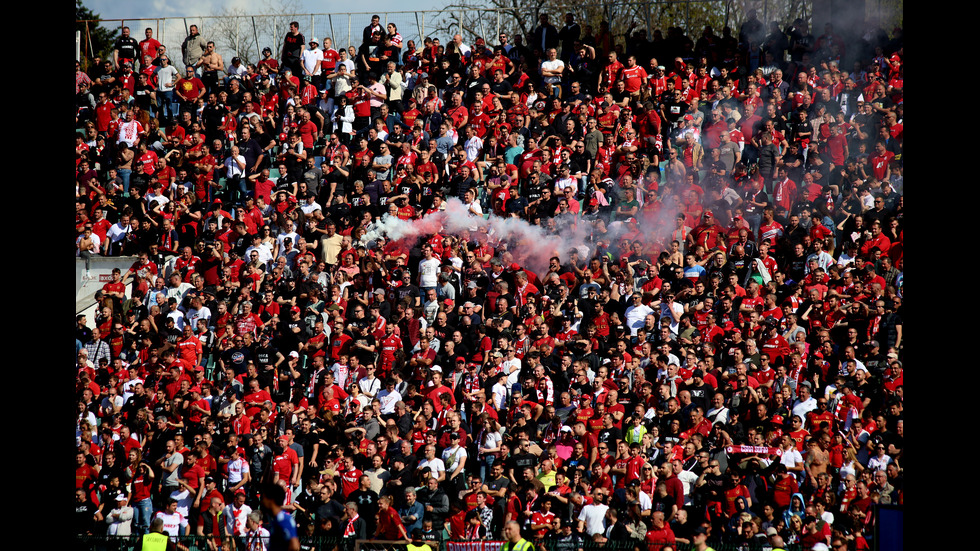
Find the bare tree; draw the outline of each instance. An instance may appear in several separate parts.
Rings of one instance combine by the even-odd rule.
[[[289,22],[297,18],[296,14],[300,12],[302,6],[299,0],[263,0],[257,5],[251,5],[248,13],[243,7],[223,8],[212,13],[213,19],[209,21],[209,33],[220,52],[230,52],[232,56],[238,56],[246,63],[254,63],[261,59],[261,50],[265,47],[271,47],[274,57],[279,58],[284,36],[289,30]]]
[[[496,31],[520,34],[527,39],[537,25],[540,14],[549,14],[552,23],[560,29],[566,13],[572,13],[585,32],[587,25],[597,34],[601,23],[607,22],[615,42],[621,42],[627,33],[645,30],[649,40],[656,30],[666,31],[668,27],[678,27],[695,40],[705,26],[711,26],[717,34],[727,25],[737,37],[739,26],[746,20],[748,11],[755,8],[763,22],[776,21],[783,26],[799,17],[809,19],[813,0],[717,0],[685,1],[678,0],[606,2],[602,3],[593,1],[573,3],[566,0],[458,0],[440,11],[441,18],[436,21],[433,35],[462,33],[465,40],[471,42],[478,37],[483,37],[493,44]]]

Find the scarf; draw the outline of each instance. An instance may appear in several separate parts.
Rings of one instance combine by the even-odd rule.
[[[349,520],[343,534],[344,537],[352,537],[356,536],[356,532],[354,527],[354,523],[359,519],[359,514],[356,514]]]

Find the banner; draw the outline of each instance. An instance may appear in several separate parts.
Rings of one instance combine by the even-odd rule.
[[[728,454],[740,453],[747,454],[755,454],[774,455],[781,458],[782,452],[781,448],[776,447],[758,446],[736,445],[733,446],[729,446],[725,448]]]
[[[499,551],[506,541],[495,541],[485,540],[483,541],[472,541],[454,542],[452,541],[447,543],[447,551]]]

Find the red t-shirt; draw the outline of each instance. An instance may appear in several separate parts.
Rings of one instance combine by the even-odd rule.
[[[640,66],[638,65],[631,68],[622,68],[622,75],[626,91],[632,93],[639,91],[644,81],[648,76],[645,70]]]

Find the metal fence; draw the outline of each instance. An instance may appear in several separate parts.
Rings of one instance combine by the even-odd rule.
[[[654,31],[674,26],[681,27],[695,40],[705,25],[712,25],[719,35],[723,26],[730,26],[737,32],[749,9],[756,9],[762,22],[778,21],[785,25],[798,17],[810,22],[815,0],[662,0],[601,3],[548,3],[502,0],[460,0],[438,11],[347,12],[312,14],[253,14],[233,13],[205,16],[147,19],[110,19],[82,22],[89,26],[101,24],[109,28],[131,27],[131,35],[141,41],[145,27],[153,29],[155,38],[168,47],[169,54],[177,56],[191,25],[196,25],[204,39],[213,41],[227,64],[235,55],[247,62],[257,62],[263,48],[269,46],[277,58],[290,22],[297,21],[306,39],[331,37],[335,48],[360,46],[363,31],[374,14],[380,15],[382,25],[394,24],[405,41],[412,40],[419,44],[426,37],[438,37],[444,44],[457,32],[470,44],[478,37],[484,37],[490,45],[497,43],[498,33],[527,34],[532,30],[540,13],[550,13],[554,25],[561,27],[565,12],[575,13],[577,21],[598,31],[600,22],[608,21],[612,34],[621,36],[632,22],[637,22],[636,30],[646,29],[651,38]],[[79,58],[88,58],[91,48],[83,31],[79,40]]]
[[[301,542],[308,549],[319,551],[405,551],[406,543],[387,542],[383,546],[374,540],[354,540],[332,537],[300,537]],[[94,551],[135,551],[141,548],[141,536],[76,536],[74,548]],[[634,541],[610,541],[602,543],[587,540],[583,542],[583,551],[631,551],[634,547]],[[179,536],[170,538],[190,551],[211,551],[207,540],[215,538],[204,536]],[[745,543],[739,544],[715,542],[710,545],[716,551],[762,551],[772,547],[761,542],[751,544]],[[555,548],[553,539],[533,540],[538,550],[545,551]],[[438,551],[453,551],[460,547],[479,542],[465,542],[463,546],[450,545],[454,542],[444,542],[438,546]],[[232,542],[232,549],[246,549],[245,537],[224,538]],[[678,551],[689,551],[695,547],[691,544],[678,544],[672,548]],[[799,544],[784,546],[785,551],[803,551]],[[643,543],[642,546],[650,551],[660,551]]]

